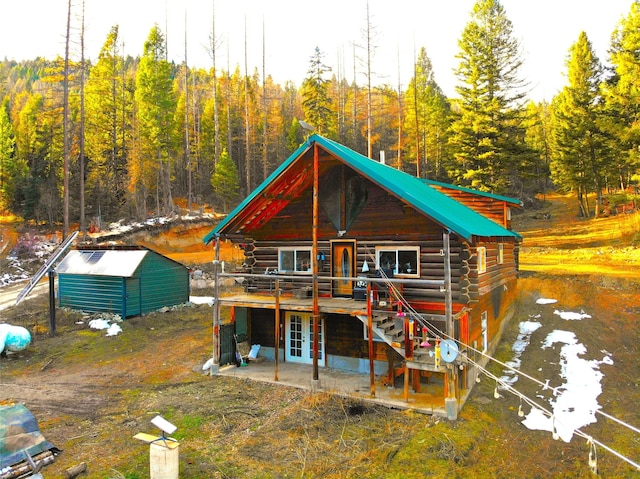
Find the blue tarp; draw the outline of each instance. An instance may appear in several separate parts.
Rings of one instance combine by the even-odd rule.
[[[0,406],[0,470],[13,466],[26,460],[25,451],[32,457],[49,450],[56,454],[59,450],[45,439],[39,429],[37,421],[31,412],[22,404],[7,406]]]

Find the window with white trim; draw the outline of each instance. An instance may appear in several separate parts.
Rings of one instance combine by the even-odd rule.
[[[477,248],[477,268],[478,274],[481,274],[486,272],[486,247],[482,246],[478,247]]]
[[[403,277],[411,277],[418,278],[420,273],[419,270],[420,246],[414,246],[394,247],[386,246],[376,247],[376,267],[387,272],[392,271],[394,276]]]
[[[503,264],[504,262],[504,245],[503,243],[499,243],[498,246],[498,251],[497,260],[498,264]]]
[[[278,255],[278,271],[284,273],[312,273],[311,252],[311,248],[299,248],[279,248]]]

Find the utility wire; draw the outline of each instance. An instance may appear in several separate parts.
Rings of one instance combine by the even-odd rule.
[[[436,339],[449,338],[464,348],[497,363],[513,373],[526,378],[541,386],[545,389],[550,389],[555,395],[560,388],[549,386],[549,381],[543,382],[479,350],[441,331],[433,324],[414,309],[391,281],[384,282],[398,302],[402,305],[403,311],[408,312],[410,318],[414,318],[420,325],[429,329],[430,333],[434,334]],[[499,383],[505,389],[523,400],[531,406],[536,408],[556,421],[554,414],[542,406],[490,372],[479,364],[471,359],[468,355],[464,355],[465,360],[474,365],[484,374]],[[597,445],[636,468],[640,471],[640,465],[601,442],[588,435],[579,429],[573,429],[575,434],[586,439],[588,443]],[[599,410],[595,412],[639,434],[640,429]],[[384,279],[389,279],[384,270],[380,268],[380,276]],[[367,251],[374,264],[376,259]],[[590,466],[592,459],[590,451]]]

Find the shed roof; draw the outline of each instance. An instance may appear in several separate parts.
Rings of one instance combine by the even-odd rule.
[[[368,158],[343,145],[318,135],[312,135],[259,186],[207,235],[202,239],[207,244],[217,235],[234,233],[233,226],[238,217],[251,217],[261,213],[268,214],[269,209],[263,204],[275,196],[265,194],[287,170],[292,168],[316,144],[330,154],[404,202],[456,234],[469,241],[474,237],[511,237],[520,238],[520,235],[500,225],[434,188],[420,179],[396,169]],[[295,182],[287,185],[287,195],[290,200],[298,194],[292,189],[309,187],[301,172]],[[272,216],[284,206],[280,205],[276,208],[271,208]],[[264,193],[265,199],[259,200]],[[514,204],[517,200],[510,199]],[[278,200],[283,203],[282,197]]]
[[[98,249],[100,250],[71,250],[60,263],[56,269],[57,274],[95,275],[108,276],[131,277],[135,272],[145,257],[149,252],[149,250],[111,250]]]

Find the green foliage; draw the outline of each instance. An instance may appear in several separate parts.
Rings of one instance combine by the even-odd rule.
[[[303,81],[301,90],[302,96],[302,104],[305,118],[315,129],[315,133],[332,138],[334,132],[332,103],[329,94],[329,81],[324,78],[325,74],[332,70],[322,63],[323,55],[317,46],[310,60],[309,66],[308,75]]]
[[[621,183],[622,188],[629,184],[631,176],[638,171],[640,164],[640,95],[640,58],[637,53],[640,49],[640,3],[636,1],[631,4],[630,12],[627,17],[621,20],[612,36],[611,47],[609,51],[611,63],[613,67],[613,75],[603,84],[601,88],[605,101],[606,122],[605,127],[615,139],[610,144],[614,153],[612,166]]]
[[[236,165],[231,159],[225,149],[221,153],[219,161],[214,173],[211,179],[211,183],[215,193],[223,202],[223,209],[226,213],[229,204],[237,199],[238,195],[238,173]]]
[[[460,84],[456,89],[460,97],[459,112],[452,126],[450,141],[456,160],[456,168],[448,173],[456,182],[484,190],[502,193],[509,191],[513,183],[512,176],[519,173],[514,153],[526,154],[522,121],[523,81],[517,76],[522,63],[518,42],[513,35],[512,26],[499,0],[480,0],[474,6],[470,21],[465,28],[459,41],[460,53],[456,56],[460,61],[456,74]]]
[[[555,154],[551,166],[552,177],[558,186],[575,191],[583,217],[590,216],[587,195],[592,192],[600,195],[606,183],[607,167],[610,163],[606,135],[602,127],[603,118],[599,95],[599,85],[602,72],[602,68],[585,33],[581,32],[577,42],[570,48],[570,56],[567,62],[569,83],[554,100],[553,105],[555,122],[554,123]]]
[[[450,123],[449,104],[444,94],[436,82],[431,61],[423,46],[420,51],[414,67],[414,77],[410,80],[405,97],[406,111],[404,121],[404,130],[407,136],[406,145],[409,151],[407,156],[416,165],[414,169],[416,176],[437,179],[446,179],[447,155],[446,149],[447,133]]]
[[[123,59],[119,47],[118,26],[113,26],[101,50],[96,64],[92,67],[85,88],[85,106],[86,116],[90,119],[85,126],[85,144],[87,159],[87,177],[86,186],[89,193],[88,197],[91,204],[101,204],[101,213],[111,216],[119,213],[119,207],[127,192],[127,151],[126,146],[131,138],[125,121],[130,118],[133,98],[131,93],[127,88]]]
[[[159,198],[163,199],[165,209],[172,209],[173,205],[167,202],[171,199],[170,189],[172,170],[172,124],[176,103],[174,96],[171,66],[166,58],[165,37],[156,24],[152,29],[144,46],[144,52],[139,64],[136,75],[135,103],[137,107],[139,130],[140,163],[137,172],[139,181],[145,187],[145,191],[139,191],[143,196],[140,200],[144,201],[146,192],[153,192],[157,203]]]

